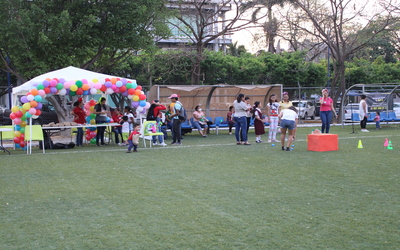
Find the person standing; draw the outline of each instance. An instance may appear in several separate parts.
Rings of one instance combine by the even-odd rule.
[[[181,140],[181,122],[178,116],[179,116],[182,105],[178,100],[179,96],[177,94],[173,94],[168,98],[171,100],[170,109],[170,116],[169,116],[172,121],[173,138],[172,145],[182,145]]]
[[[381,129],[380,122],[380,112],[376,111],[376,114],[374,120],[376,123],[376,129]]]
[[[282,95],[283,100],[279,102],[280,106],[279,104],[279,113],[283,110],[290,107],[291,106],[293,106],[292,102],[289,99],[289,97],[288,92],[283,92]]]
[[[123,115],[128,117],[129,129],[129,131],[133,131],[134,117],[133,113],[132,112],[131,107],[127,106],[125,106],[124,109],[124,113]]]
[[[106,103],[106,98],[102,96],[99,100],[99,102],[95,105],[94,110],[94,114],[96,114],[96,119],[95,117],[96,124],[102,124],[107,123],[107,114],[108,106],[104,103]],[[98,146],[102,146],[106,145],[104,142],[104,134],[106,127],[107,126],[100,126],[98,127],[97,128],[96,141],[96,145]]]
[[[279,117],[281,126],[281,142],[282,150],[291,151],[290,146],[295,135],[296,130],[295,129],[297,125],[298,119],[297,109],[293,106],[283,110],[280,113],[278,117]],[[289,137],[287,142],[286,149],[285,148],[285,138],[287,130],[289,130]]]
[[[121,125],[117,125],[113,127],[113,131],[115,135],[115,143],[119,145],[123,144],[124,142],[124,140],[122,134],[122,127]],[[122,114],[121,114],[119,109],[117,107],[112,113],[112,120],[116,123],[120,123],[120,122],[122,118]],[[120,143],[119,137],[121,137],[121,142],[123,143]]]
[[[74,123],[75,121],[78,125],[81,124],[85,124],[86,120],[85,119],[85,112],[84,108],[83,99],[81,98],[79,98],[77,102],[74,103],[74,108],[71,113],[74,117]],[[82,146],[83,144],[83,136],[84,134],[83,129],[82,127],[78,127],[77,130],[76,142],[76,146]]]
[[[262,113],[260,107],[260,103],[261,102],[257,101],[254,103],[253,112],[254,120],[254,124],[256,139],[255,143],[260,143],[262,142],[261,137],[261,135],[265,134],[264,121],[263,123],[262,117]]]
[[[156,121],[157,123],[158,132],[161,132],[161,110],[166,110],[166,108],[165,106],[160,104],[159,100],[154,100],[149,109],[148,112],[146,119],[146,120],[151,121]],[[158,137],[159,142],[161,146],[166,146],[166,144],[164,142],[164,136],[160,135]],[[152,136],[153,145],[158,145],[157,142],[157,136]]]
[[[331,121],[332,121],[332,112],[334,112],[336,118],[337,116],[333,103],[333,101],[329,96],[329,94],[328,89],[323,89],[322,92],[322,96],[319,101],[320,101],[320,116],[322,124],[321,128],[321,132],[324,133],[324,132],[329,133]]]
[[[280,105],[275,94],[271,94],[269,98],[269,102],[267,105],[267,112],[269,127],[269,133],[268,142],[279,142],[276,138],[277,129],[279,120],[278,116],[279,112],[279,109]]]
[[[244,94],[240,93],[237,97],[233,104],[235,111],[234,119],[235,125],[235,136],[237,141],[237,145],[250,145],[250,144],[247,139],[247,119],[246,119],[249,109],[246,102],[245,103],[245,98]],[[241,131],[241,136],[239,136],[239,131]],[[240,141],[240,137],[242,138]]]
[[[133,148],[134,149],[133,152],[137,152],[137,147],[139,143],[140,131],[140,124],[134,124],[133,126],[134,128],[132,132],[130,134],[127,140],[129,145],[128,148],[127,153],[131,153],[131,149]]]
[[[231,106],[230,105],[229,110],[227,114],[227,120],[229,127],[229,133],[231,136],[232,132],[232,128],[234,124],[233,118],[234,112],[234,108],[235,107]]]
[[[366,128],[367,121],[368,117],[368,105],[366,101],[366,95],[362,94],[361,96],[361,100],[359,104],[359,112],[360,120],[361,132],[369,132]]]

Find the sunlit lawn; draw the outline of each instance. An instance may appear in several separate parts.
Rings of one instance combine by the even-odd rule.
[[[307,152],[306,136],[313,128],[300,128],[292,152],[283,152],[278,145],[274,147],[266,143],[254,144],[254,132],[250,132],[251,146],[236,146],[234,137],[225,131],[202,138],[195,132],[186,136],[182,146],[144,148],[141,142],[138,153],[126,154],[124,148],[116,146],[101,147],[89,146],[67,150],[48,150],[44,155],[36,148],[33,155],[28,156],[19,151],[12,151],[10,157],[1,151],[0,232],[0,249],[204,249],[400,249],[400,175],[400,130],[393,126],[365,133],[350,134],[352,128],[348,126],[344,128],[334,126],[330,132],[339,134],[339,151],[329,152]],[[383,147],[384,138],[389,138],[393,143],[394,150],[388,150]],[[358,140],[362,140],[363,149],[357,148]]]

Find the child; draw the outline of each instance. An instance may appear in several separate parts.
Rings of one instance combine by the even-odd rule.
[[[254,103],[253,112],[254,123],[256,138],[256,143],[260,143],[262,142],[261,137],[262,134],[265,134],[264,123],[262,119],[262,113],[260,107],[260,103],[261,102],[257,101]]]
[[[134,149],[133,152],[137,152],[137,147],[139,142],[140,130],[140,124],[134,124],[133,126],[133,130],[130,135],[128,139],[128,142],[129,144],[127,153],[131,153],[131,149],[133,148]]]
[[[130,129],[129,131],[130,124],[128,120],[128,116],[123,116],[120,122],[120,123],[122,126],[122,141],[126,143],[125,144],[121,143],[120,145],[128,145],[128,144],[127,140],[129,135]]]
[[[268,122],[270,125],[268,142],[279,142],[276,138],[277,129],[278,125],[279,118],[278,117],[279,112],[279,107],[280,105],[275,94],[271,94],[269,98],[269,102],[267,105],[267,112]]]
[[[230,105],[229,110],[227,114],[227,122],[229,126],[229,133],[231,136],[232,132],[232,128],[234,124],[233,118],[234,108],[235,107],[231,106]]]
[[[375,119],[374,117],[374,121],[376,122],[376,129],[381,129],[380,124],[380,112],[377,111],[376,114]]]

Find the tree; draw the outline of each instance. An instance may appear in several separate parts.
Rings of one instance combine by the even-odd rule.
[[[204,51],[206,47],[219,38],[225,39],[225,36],[245,28],[252,24],[252,20],[246,20],[246,14],[255,6],[249,6],[245,4],[249,1],[239,0],[221,0],[217,1],[213,0],[195,0],[187,1],[181,0],[179,1],[173,1],[168,5],[170,9],[176,9],[176,14],[174,19],[169,20],[169,24],[172,28],[173,33],[177,33],[179,39],[186,39],[195,49],[196,53],[192,60],[191,82],[196,85],[200,83],[201,69],[200,64],[204,59]],[[233,10],[232,15],[225,15],[228,10]],[[265,15],[256,18],[256,20],[262,19]]]
[[[62,0],[23,1],[17,0],[0,0],[0,69],[5,72],[9,72],[16,76],[20,83],[46,72],[71,65],[98,72],[104,72],[120,63],[129,55],[140,49],[144,49],[154,44],[155,37],[165,37],[169,36],[169,30],[165,23],[165,19],[168,14],[163,0],[137,0],[133,1],[123,0],[104,1],[100,0],[89,1],[85,0],[66,1]],[[59,111],[67,108],[58,106],[63,104],[51,96],[52,105]],[[68,112],[58,112],[60,122],[68,118]],[[7,55],[11,60],[11,64],[6,61]]]
[[[331,87],[332,92],[335,102],[344,94],[346,86],[345,81],[345,62],[349,60],[351,55],[363,48],[380,33],[388,29],[388,27],[398,21],[398,17],[392,16],[392,12],[386,12],[384,16],[379,13],[371,15],[363,24],[360,19],[366,16],[366,10],[368,2],[361,5],[352,0],[329,0],[326,5],[313,0],[296,0],[295,4],[301,11],[303,23],[292,23],[298,28],[317,38],[328,46],[334,60],[334,75]]]
[[[262,27],[265,35],[266,42],[268,47],[267,51],[271,53],[275,53],[276,52],[275,45],[275,38],[277,35],[279,28],[279,23],[276,17],[273,16],[273,12],[272,8],[275,6],[285,7],[283,6],[287,3],[293,3],[296,1],[292,0],[256,0],[251,2],[248,4],[256,6],[256,9],[254,13],[253,11],[253,18],[255,19],[260,12],[265,8],[267,9],[267,17],[268,17],[267,21],[263,23]]]
[[[8,0],[0,0],[0,69],[15,75],[21,82],[48,71],[72,65],[91,70],[101,72],[121,62],[127,56],[138,50],[154,44],[154,37],[165,37],[169,35],[169,31],[164,21],[166,14],[163,0],[148,1],[144,0],[128,1],[124,0],[104,1],[99,0],[91,1],[82,0],[70,1],[56,0],[30,1]],[[6,62],[7,54],[11,59],[11,65]]]

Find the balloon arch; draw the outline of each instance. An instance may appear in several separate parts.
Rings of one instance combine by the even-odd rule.
[[[118,93],[132,100],[132,107],[137,108],[137,112],[145,113],[151,104],[146,101],[146,96],[142,90],[142,86],[137,85],[136,81],[113,77],[111,78],[101,78],[90,81],[86,79],[78,80],[73,80],[67,81],[62,78],[46,78],[43,82],[34,84],[26,95],[20,98],[21,106],[13,106],[11,109],[12,113],[10,115],[14,125],[14,142],[16,148],[26,149],[25,136],[25,128],[27,125],[27,120],[33,117],[38,117],[41,113],[42,105],[41,101],[48,95],[56,94],[60,95],[79,96],[84,96],[104,93],[109,94]],[[95,124],[95,114],[93,114],[94,107],[97,102],[95,100],[91,100],[85,104],[86,120],[88,124]],[[94,139],[96,129],[92,129],[86,139]]]

